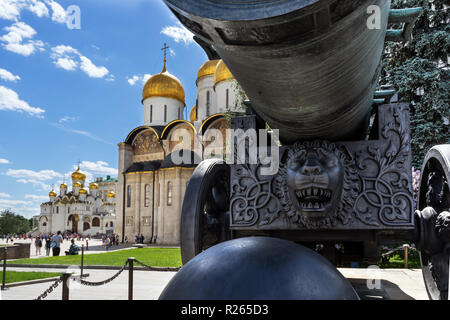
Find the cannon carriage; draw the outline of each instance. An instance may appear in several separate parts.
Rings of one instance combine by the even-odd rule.
[[[265,236],[289,240],[314,249],[316,245],[321,245],[323,255],[336,265],[349,261],[375,263],[380,259],[379,245],[401,241],[415,242],[420,251],[426,288],[431,299],[446,299],[448,290],[448,264],[450,236],[450,194],[448,186],[450,175],[450,146],[438,146],[432,149],[425,160],[421,178],[418,209],[414,214],[408,104],[391,102],[394,90],[376,91],[384,42],[407,40],[421,8],[390,10],[390,1],[378,0],[253,1],[163,0],[183,25],[195,34],[195,38],[211,59],[222,58],[249,97],[245,114],[234,114],[231,120],[231,161],[212,159],[202,161],[195,170],[187,186],[181,220],[181,248],[183,265],[208,248],[228,240],[252,236]],[[388,22],[405,24],[401,30],[387,30]],[[376,15],[378,27],[371,28],[368,21],[371,12]],[[343,245],[345,249],[343,260],[335,245]]]

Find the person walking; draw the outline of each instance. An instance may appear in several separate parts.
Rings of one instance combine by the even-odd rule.
[[[45,240],[46,240],[45,242],[46,256],[49,256],[51,247],[51,240],[49,236],[46,236]]]
[[[59,256],[60,252],[60,246],[63,241],[63,239],[61,235],[61,231],[58,231],[57,234],[52,237],[52,244],[53,256]]]
[[[42,242],[41,238],[39,236],[37,237],[36,238],[35,242],[36,252],[36,256],[40,256],[41,254],[41,249],[43,245]]]

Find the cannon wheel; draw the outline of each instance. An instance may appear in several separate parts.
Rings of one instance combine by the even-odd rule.
[[[188,183],[183,203],[181,218],[181,249],[182,263],[185,264],[191,259],[204,250],[216,244],[230,239],[229,220],[230,178],[230,167],[219,159],[209,159],[201,162],[196,168]]]
[[[418,206],[419,210],[423,210],[426,207],[431,206],[438,214],[443,211],[449,211],[450,199],[449,183],[450,179],[450,145],[438,145],[429,150],[425,158],[421,173],[420,180]],[[425,285],[428,295],[431,300],[448,300],[448,283],[449,261],[449,251],[441,253],[432,255],[422,251],[420,253],[420,259]],[[430,199],[430,192],[435,184],[442,186],[439,199]]]

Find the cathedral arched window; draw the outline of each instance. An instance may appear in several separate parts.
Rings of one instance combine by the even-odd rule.
[[[209,89],[206,93],[206,116],[209,117],[210,113],[210,93]]]
[[[127,207],[131,207],[131,186],[129,186],[131,185],[127,186]]]
[[[226,108],[230,107],[229,106],[229,89],[226,89]]]
[[[58,215],[59,211],[59,207],[56,207],[56,212]]]
[[[167,122],[167,105],[164,105],[164,122]]]
[[[150,187],[147,183],[145,186],[145,201],[144,205],[145,207],[149,207],[149,201],[150,191]]]
[[[98,218],[93,218],[92,222],[92,226],[95,227],[99,227],[100,225],[100,219]]]
[[[167,205],[170,206],[172,205],[172,198],[173,186],[172,182],[169,181],[168,183],[167,192]]]

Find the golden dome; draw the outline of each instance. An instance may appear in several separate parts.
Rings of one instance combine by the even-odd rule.
[[[217,64],[214,75],[215,85],[220,82],[223,81],[231,79],[234,79],[234,77],[230,70],[228,68],[223,61],[224,60],[220,60]]]
[[[162,72],[158,74],[154,75],[148,79],[143,89],[142,100],[143,101],[151,97],[163,97],[175,99],[185,104],[185,93],[182,85],[180,81],[174,76],[167,71],[165,61],[164,66]]]
[[[82,171],[81,173],[80,166],[78,166],[78,169],[74,172],[72,174],[72,180],[83,180],[83,182],[86,178],[86,176]]]
[[[191,110],[190,115],[190,122],[193,122],[197,121],[197,107],[195,104]]]
[[[216,68],[217,65],[220,60],[216,59],[218,60],[211,60],[204,63],[200,68],[198,72],[197,78],[197,82],[202,76],[214,75]]]
[[[107,195],[108,198],[115,198],[115,192],[111,190]]]
[[[60,189],[67,189],[68,187],[66,183],[65,185],[64,181],[60,186]]]
[[[53,190],[49,192],[49,197],[56,197],[57,195],[55,191]]]
[[[81,188],[79,191],[80,194],[87,194],[88,193],[86,189],[85,188]]]
[[[93,182],[89,184],[89,188],[92,189],[99,189],[99,185],[97,183]]]
[[[73,185],[73,187],[76,187],[81,188],[82,186],[79,182],[75,182]]]

